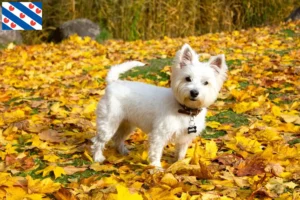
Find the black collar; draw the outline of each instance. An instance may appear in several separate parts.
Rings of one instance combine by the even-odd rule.
[[[190,108],[184,105],[180,104],[181,107],[183,107],[179,109],[178,112],[178,113],[185,114],[191,116],[196,116],[201,112],[202,108],[199,109],[195,108]]]

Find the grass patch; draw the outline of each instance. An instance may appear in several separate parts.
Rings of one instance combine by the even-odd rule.
[[[238,114],[232,111],[232,110],[228,110],[217,114],[218,115],[212,116],[207,118],[207,121],[215,121],[219,122],[223,124],[224,123],[233,124],[235,128],[239,127],[243,125],[248,125],[249,123],[249,121],[246,116],[242,115],[243,114]]]
[[[237,59],[238,60],[230,60],[226,61],[226,65],[227,64],[229,70],[233,68],[233,66],[240,66],[242,63],[242,61]]]
[[[249,83],[248,81],[241,81],[243,82],[239,82],[240,88],[242,89],[246,89],[248,87]]]
[[[289,29],[285,29],[281,31],[286,37],[292,37],[296,36],[296,34],[293,30]]]
[[[157,81],[165,81],[170,79],[169,75],[160,71],[164,68],[162,67],[169,65],[169,67],[172,63],[173,59],[169,58],[165,59],[157,59],[149,60],[149,66],[135,68],[121,75],[121,78],[131,77],[135,77]]]
[[[290,145],[294,145],[300,143],[300,138],[296,138],[298,139],[295,139],[288,141],[289,146]]]
[[[213,129],[209,127],[206,127],[206,128],[201,135],[202,138],[207,139],[211,139],[220,137],[226,135],[226,131],[221,131]]]

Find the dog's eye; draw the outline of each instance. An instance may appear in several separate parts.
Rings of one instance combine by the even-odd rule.
[[[208,85],[208,81],[206,81],[202,84],[207,85]]]
[[[188,82],[191,82],[191,80],[192,82],[191,77],[187,76],[189,77],[187,77],[184,79]]]

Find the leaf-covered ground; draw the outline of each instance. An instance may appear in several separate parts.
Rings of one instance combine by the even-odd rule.
[[[75,36],[59,45],[45,44],[31,46],[12,46],[0,51],[1,58],[0,63],[0,199],[168,199],[285,199],[300,199],[300,64],[300,23],[290,23],[271,27],[256,28],[228,33],[209,34],[199,37],[128,42],[116,41],[109,41],[102,45],[88,39],[81,39]],[[105,152],[107,160],[104,164],[94,163],[91,157],[89,139],[95,135],[95,109],[98,101],[104,93],[106,84],[104,80],[109,66],[133,59],[149,62],[151,66],[128,72],[121,78],[169,87],[170,64],[175,53],[183,43],[189,43],[197,52],[204,53],[200,58],[205,61],[211,55],[225,53],[229,69],[229,75],[216,103],[209,108],[206,131],[190,146],[185,160],[176,163],[174,157],[174,147],[171,143],[165,148],[162,163],[165,171],[157,172],[147,164],[147,136],[139,130],[135,131],[126,142],[131,152],[128,156],[122,156],[108,146]]]

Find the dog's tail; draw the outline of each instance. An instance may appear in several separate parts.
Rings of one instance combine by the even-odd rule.
[[[144,63],[137,61],[130,61],[117,65],[113,66],[110,70],[107,75],[106,80],[108,84],[119,79],[119,75],[135,67],[140,67],[145,65]]]

